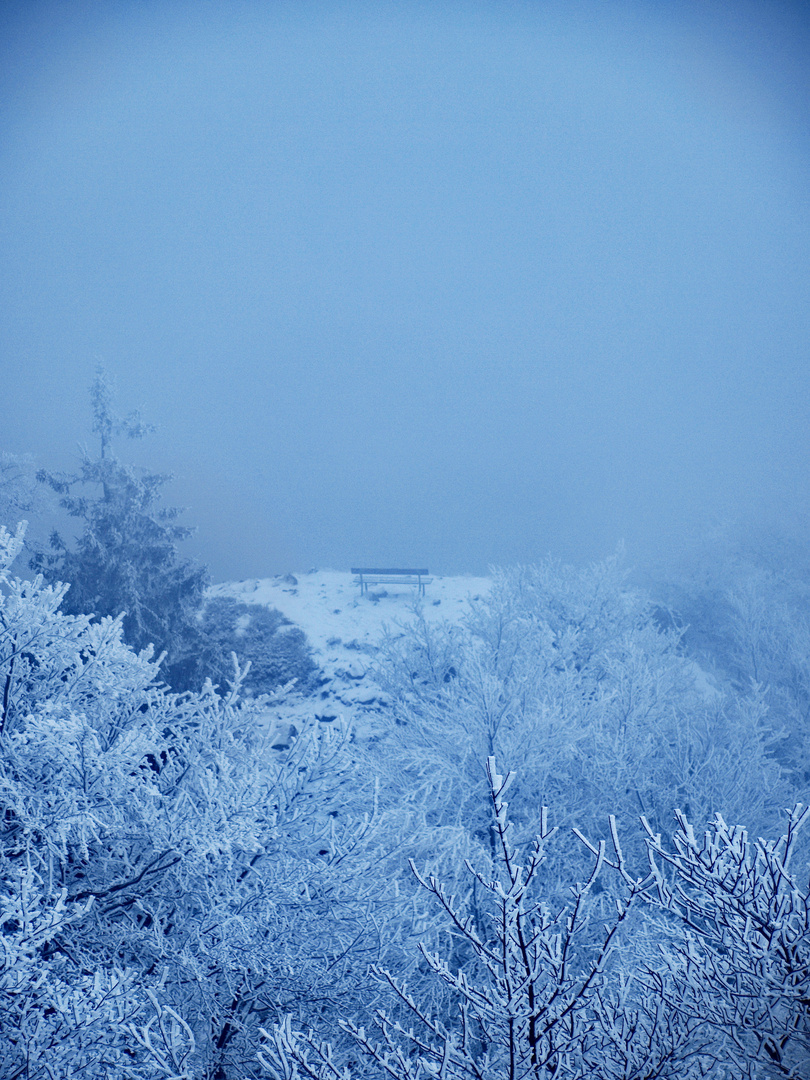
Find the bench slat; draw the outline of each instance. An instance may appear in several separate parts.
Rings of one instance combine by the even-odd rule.
[[[434,580],[430,577],[407,577],[403,575],[396,576],[382,575],[364,575],[362,579],[365,583],[378,584],[390,583],[393,584],[411,584],[430,583]],[[354,583],[360,583],[359,576]]]
[[[371,574],[397,575],[420,576],[424,576],[429,574],[429,569],[387,568],[351,568],[350,572],[353,574],[360,574],[364,575]]]

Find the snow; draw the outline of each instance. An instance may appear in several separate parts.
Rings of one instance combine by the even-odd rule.
[[[253,603],[275,608],[305,632],[313,649],[315,662],[322,670],[325,681],[314,697],[289,698],[269,712],[266,721],[280,729],[314,713],[321,722],[330,723],[340,715],[358,731],[369,732],[375,715],[385,704],[385,696],[374,683],[369,670],[386,627],[393,629],[414,619],[418,605],[427,622],[460,622],[471,600],[486,595],[491,585],[490,578],[470,576],[434,576],[420,601],[413,586],[380,585],[362,597],[352,573],[320,568],[309,572],[218,584],[208,590],[211,597],[228,596],[245,603]]]
[[[435,576],[420,601],[413,586],[380,586],[363,596],[349,571],[319,570],[218,584],[209,589],[209,596],[229,596],[240,601],[274,607],[305,632],[324,680],[314,695],[291,694],[268,710],[263,721],[278,734],[280,748],[284,748],[305,720],[314,716],[322,723],[331,723],[341,716],[358,735],[368,736],[375,731],[374,719],[387,704],[385,693],[373,682],[373,660],[386,627],[395,632],[398,625],[412,621],[418,608],[428,622],[460,622],[469,607],[469,600],[485,596],[491,585],[490,578],[470,576]],[[709,676],[693,661],[695,687],[706,701],[720,695]]]
[[[416,591],[414,587],[389,585],[372,588],[370,595],[362,597],[351,573],[332,570],[311,570],[306,573],[216,585],[210,590],[211,596],[231,596],[241,601],[274,607],[305,631],[320,661],[336,651],[330,642],[339,637],[343,643],[356,641],[362,645],[375,645],[381,637],[384,625],[412,618]],[[484,595],[491,585],[488,578],[466,576],[434,577],[421,603],[425,618],[431,621],[446,619],[455,622],[464,610],[469,598]]]

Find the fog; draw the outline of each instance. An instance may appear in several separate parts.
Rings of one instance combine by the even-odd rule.
[[[25,0],[0,7],[0,344],[4,371],[0,450],[31,454],[47,469],[75,468],[78,444],[90,439],[88,387],[99,361],[115,377],[122,412],[137,407],[159,428],[146,442],[118,446],[119,455],[176,475],[167,495],[199,530],[188,545],[218,580],[362,564],[429,566],[434,573],[483,573],[489,564],[532,561],[548,552],[573,562],[603,556],[624,540],[631,560],[651,559],[716,521],[770,521],[807,506],[810,381],[808,357],[810,36],[802,5],[781,3],[510,3],[106,2]]]

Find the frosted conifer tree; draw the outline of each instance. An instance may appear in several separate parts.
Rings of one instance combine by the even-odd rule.
[[[64,581],[72,585],[63,606],[66,613],[116,617],[123,612],[124,639],[138,651],[151,643],[158,653],[166,652],[163,674],[177,690],[203,683],[194,658],[201,651],[197,616],[201,609],[207,580],[207,569],[181,557],[177,545],[194,531],[177,522],[181,510],[161,505],[161,490],[172,477],[121,463],[113,451],[116,437],[140,439],[152,429],[135,413],[123,418],[114,411],[111,385],[103,369],[98,369],[91,388],[92,430],[98,441],[97,455],[83,449],[79,472],[71,474],[38,473],[38,478],[57,493],[61,507],[81,522],[83,531],[72,547],[56,530],[51,534],[50,552],[38,551],[31,564],[48,582]]]

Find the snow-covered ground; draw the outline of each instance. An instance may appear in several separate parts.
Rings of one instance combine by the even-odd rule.
[[[414,619],[415,588],[391,585],[372,587],[369,595],[362,595],[350,572],[330,570],[312,570],[307,573],[219,584],[210,588],[210,596],[229,596],[240,601],[274,607],[305,632],[326,680],[314,698],[297,699],[293,696],[267,714],[267,723],[278,728],[280,745],[286,742],[284,727],[314,713],[322,723],[330,723],[340,715],[358,731],[368,731],[374,715],[385,703],[384,696],[374,683],[369,668],[386,626],[395,631],[396,624]],[[491,585],[488,578],[467,576],[433,577],[420,604],[426,621],[460,621],[470,599],[484,595]]]
[[[352,574],[344,571],[312,570],[307,573],[219,584],[210,588],[210,596],[230,596],[240,601],[274,607],[305,632],[325,681],[314,695],[291,695],[264,714],[269,729],[278,733],[278,747],[286,746],[305,720],[315,715],[320,722],[329,723],[342,716],[361,737],[374,732],[374,718],[386,704],[385,695],[373,681],[373,659],[386,627],[396,633],[397,625],[415,618],[416,591],[412,586],[373,586],[370,595],[361,596]],[[471,576],[434,577],[420,603],[425,620],[459,622],[468,608],[468,601],[487,594],[491,579]],[[695,662],[690,662],[698,692],[708,701],[720,694],[712,679]]]

